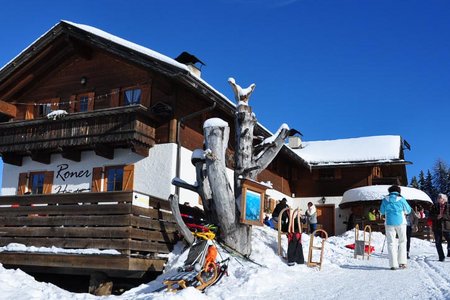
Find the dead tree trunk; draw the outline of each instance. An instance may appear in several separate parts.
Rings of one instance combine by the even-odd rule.
[[[244,254],[250,254],[251,250],[250,235],[250,227],[246,225],[240,224],[239,219],[240,211],[236,203],[234,194],[230,184],[226,173],[225,152],[228,144],[229,134],[229,126],[224,122],[206,122],[204,127],[205,143],[208,153],[206,156],[206,170],[208,175],[208,179],[212,194],[212,203],[214,212],[213,216],[217,217],[220,230],[220,238],[228,245]]]
[[[234,192],[230,184],[226,173],[225,154],[229,138],[229,125],[221,119],[211,119],[206,121],[204,125],[204,132],[206,151],[195,150],[191,161],[196,167],[197,177],[196,175],[197,184],[191,185],[177,178],[171,182],[175,185],[197,192],[202,199],[206,215],[209,221],[219,225],[220,231],[220,238],[229,246],[245,255],[251,255],[251,225],[240,224],[240,205],[243,179],[251,179],[256,180],[259,173],[267,167],[282,147],[290,129],[284,123],[275,135],[264,140],[255,145],[253,131],[257,122],[250,106],[247,105],[249,97],[255,86],[251,85],[248,89],[243,89],[230,78],[229,81],[234,91],[238,103],[236,117],[236,143],[234,181]]]

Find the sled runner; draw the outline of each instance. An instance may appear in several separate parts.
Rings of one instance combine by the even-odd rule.
[[[166,278],[163,282],[168,291],[175,291],[192,286],[199,290],[203,291],[207,288],[218,282],[227,271],[229,258],[219,262],[216,259],[218,254],[218,250],[214,242],[215,237],[218,230],[218,226],[211,224],[205,224],[203,219],[199,219],[192,215],[185,214],[181,214],[179,210],[178,199],[178,195],[170,195],[169,200],[171,205],[172,211],[182,235],[185,239],[191,245],[183,267],[179,268],[178,273]]]
[[[217,249],[213,244],[211,240],[197,240],[191,247],[189,251],[188,256],[182,268],[180,268],[178,273],[165,279],[162,283],[167,286],[167,291],[174,291],[192,286],[199,290],[203,290],[217,282],[226,272],[227,268],[226,260],[220,263],[216,262]]]
[[[355,227],[355,231],[354,258],[357,258],[357,256],[362,256],[363,260],[366,256],[368,261],[369,260],[371,252],[372,252],[371,241],[371,228],[369,224],[364,227],[363,238],[364,239],[360,240],[359,233],[359,227],[358,223]]]
[[[309,250],[308,257],[308,261],[307,263],[308,267],[314,267],[318,266],[320,271],[322,265],[324,249],[324,244],[328,237],[328,235],[326,231],[322,229],[317,229],[310,235]],[[314,237],[319,233],[317,232],[321,232],[322,240],[320,246],[318,246],[314,245]],[[320,250],[320,257],[319,261],[313,261],[313,250]]]

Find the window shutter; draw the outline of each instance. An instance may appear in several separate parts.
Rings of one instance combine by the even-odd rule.
[[[91,192],[101,192],[101,184],[102,174],[103,168],[101,167],[95,167],[97,168],[93,168],[92,177]]]
[[[141,104],[146,107],[150,107],[150,85],[142,85],[144,86],[140,86],[141,90]]]
[[[118,107],[119,105],[120,93],[120,89],[113,89],[111,92],[111,100],[110,107]]]
[[[372,176],[375,178],[380,178],[381,176],[381,168],[377,166],[376,166],[372,168]]]
[[[26,191],[27,183],[28,173],[20,173],[19,176],[19,180],[18,184],[17,195],[24,195]]]
[[[51,100],[51,110],[54,111],[59,109],[59,106],[60,98],[54,98],[52,99]]]
[[[94,110],[95,98],[95,92],[91,92],[89,93],[88,94],[88,111],[92,111]]]
[[[133,191],[134,175],[134,165],[126,165],[128,166],[124,166],[123,181],[122,191]]]
[[[76,95],[72,95],[70,96],[69,105],[69,113],[71,113],[75,112],[76,104]]]
[[[53,183],[54,173],[53,171],[47,171],[49,172],[45,172],[44,179],[43,194],[51,194],[52,188]]]
[[[26,105],[25,110],[25,120],[29,120],[34,119],[34,107],[31,103],[30,105]]]

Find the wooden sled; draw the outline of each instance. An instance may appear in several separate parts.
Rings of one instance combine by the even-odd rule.
[[[162,283],[167,286],[167,291],[175,291],[186,288],[190,286],[194,287],[199,290],[203,290],[217,281],[218,277],[218,264],[214,261],[208,261],[207,258],[209,247],[214,247],[209,244],[207,240],[203,240],[193,244],[188,254],[188,257],[185,262],[184,266],[181,271],[174,275],[167,278]]]
[[[359,238],[359,226],[360,225],[356,224],[355,229],[355,238],[354,257],[356,260],[357,256],[362,256],[363,260],[366,256],[368,261],[369,260],[371,252],[371,229],[370,225],[365,225],[364,229],[363,238],[361,241]],[[367,233],[368,237],[367,239],[366,235]]]
[[[283,234],[287,234],[295,231],[295,222],[297,219],[297,225],[301,233],[301,229],[302,227],[300,209],[291,210],[290,208],[284,208],[280,213],[278,219],[277,225],[278,231],[278,255],[282,257],[283,257],[282,252],[282,236]],[[288,224],[288,231],[283,233],[282,228],[282,216],[285,211],[289,211]]]
[[[310,236],[309,249],[307,266],[310,267],[319,267],[319,270],[321,270],[323,258],[324,250],[324,244],[328,237],[328,235],[326,231],[322,229],[316,229]],[[314,237],[320,232],[321,232],[322,240],[321,245],[319,246],[315,246],[314,243]],[[315,262],[316,261],[312,261],[313,251],[314,250],[320,250],[320,257],[319,261]]]

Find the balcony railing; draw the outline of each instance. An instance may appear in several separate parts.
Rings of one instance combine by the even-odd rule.
[[[106,273],[117,273],[122,276],[130,272],[139,276],[150,270],[162,272],[165,261],[160,255],[169,253],[178,237],[176,233],[177,229],[168,201],[154,198],[148,196],[148,207],[137,206],[133,204],[135,192],[116,192],[63,194],[10,196],[0,196],[0,247],[14,242],[28,246],[79,249],[93,248],[98,249],[113,249],[118,251],[120,255],[97,255],[57,253],[0,252],[0,263],[23,268],[59,268],[68,272],[79,270],[100,270]]]
[[[104,144],[121,146],[134,144],[147,148],[154,146],[155,131],[152,125],[152,120],[143,106],[132,106],[104,109],[96,111],[70,114],[58,120],[41,119],[0,123],[0,153],[19,154],[26,154],[33,151],[60,151],[64,149],[93,149],[95,145]]]

